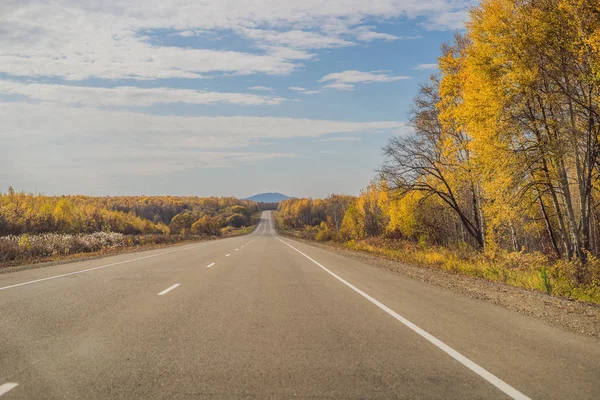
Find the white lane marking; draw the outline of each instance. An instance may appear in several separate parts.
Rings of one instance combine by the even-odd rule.
[[[178,283],[177,283],[164,290],[157,294],[160,296],[167,294],[167,293],[181,285]]]
[[[236,248],[235,251],[238,251],[239,249],[240,248]]]
[[[150,258],[181,251],[183,251],[214,244],[218,242],[211,243],[207,243],[191,247],[188,247],[164,252],[151,255],[109,264],[99,266],[85,269],[63,274],[52,276],[24,282],[3,287],[0,287],[0,291],[8,289],[26,285],[45,281],[73,275],[114,266],[132,262]]]
[[[0,385],[0,396],[1,396],[7,393],[19,385],[16,383],[9,383],[11,382]]]
[[[271,214],[269,214],[269,228],[271,235],[272,236],[276,237],[276,235],[273,229],[273,219]]]
[[[209,268],[210,268],[216,264],[216,262],[215,264],[214,262],[210,264],[206,267]]]
[[[491,373],[435,337],[408,320],[380,302],[337,275],[312,258],[280,238],[276,236],[274,237],[308,259],[338,280],[371,302],[410,329],[431,343],[463,365],[500,390],[510,397],[516,400],[531,400],[530,398]]]
[[[228,257],[231,255],[229,254],[224,255],[227,257]]]
[[[262,224],[264,225],[263,230],[260,236],[263,236],[266,231],[267,225],[267,223]]]

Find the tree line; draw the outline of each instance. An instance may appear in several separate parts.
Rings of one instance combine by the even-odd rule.
[[[0,193],[0,236],[12,235],[49,233],[78,234],[100,232],[114,232],[128,235],[153,234],[172,234],[183,235],[188,234],[220,236],[222,229],[246,227],[252,223],[251,215],[259,211],[259,203],[228,197],[208,197],[142,196],[97,197],[83,196],[47,196],[15,191],[10,187],[7,193]]]
[[[391,139],[384,149],[386,160],[380,169],[380,177],[357,197],[347,199],[341,225],[333,222],[340,217],[330,209],[330,200],[289,200],[280,204],[280,214],[285,225],[319,226],[321,238],[358,239],[377,236],[401,238],[444,246],[467,245],[488,255],[502,251],[547,253],[558,259],[579,261],[578,280],[590,279],[586,261],[600,253],[600,4],[597,0],[484,0],[471,10],[464,34],[457,34],[452,42],[442,46],[438,60],[439,71],[420,87],[410,114],[412,133]]]

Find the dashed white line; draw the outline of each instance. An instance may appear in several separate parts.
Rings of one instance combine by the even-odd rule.
[[[228,257],[230,256],[230,255],[229,253],[224,256]]]
[[[159,253],[137,258],[113,263],[67,273],[24,282],[3,287],[0,287],[0,291],[17,287],[50,280],[82,273],[110,267],[114,266],[133,262],[150,258],[172,253],[182,251],[193,249],[199,247],[203,247],[209,245],[215,244],[216,242],[211,243],[207,243],[196,246],[187,247]]]
[[[9,382],[10,383],[7,383],[0,385],[0,396],[1,396],[7,393],[13,389],[18,386],[18,384]]]
[[[369,295],[337,275],[309,256],[280,238],[274,235],[275,238],[307,258],[326,272],[369,301],[410,329],[425,339],[457,361],[513,399],[518,400],[531,400],[530,398],[466,357],[443,342],[394,311]]]
[[[214,262],[210,264],[206,267],[209,268],[210,268],[216,264],[216,262],[215,264]]]
[[[235,251],[238,251],[239,249],[240,248],[236,248]]]
[[[167,294],[167,293],[181,285],[178,283],[177,283],[164,290],[157,294],[160,296]]]

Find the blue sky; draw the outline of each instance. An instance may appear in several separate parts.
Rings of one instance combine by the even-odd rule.
[[[278,191],[295,196],[323,197],[331,193],[357,194],[375,175],[375,170],[382,161],[381,148],[391,136],[408,133],[407,113],[418,86],[434,72],[440,45],[451,38],[462,25],[472,0],[339,0],[324,2],[314,0],[204,1],[102,1],[62,0],[54,2],[7,0],[0,15],[0,127],[0,187],[53,194],[128,195],[230,195],[242,197],[265,191]]]

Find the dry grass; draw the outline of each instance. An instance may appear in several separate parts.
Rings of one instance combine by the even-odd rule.
[[[64,234],[50,233],[34,235],[13,235],[0,237],[0,267],[8,267],[45,262],[76,259],[84,257],[112,254],[130,250],[143,250],[190,242],[213,239],[207,236],[191,235],[173,235],[159,234],[137,235],[127,235],[111,232],[97,232],[92,234]],[[237,229],[230,227],[224,228],[221,233],[221,237],[232,237],[251,233],[257,226],[253,225]]]
[[[473,251],[467,248],[450,249],[441,247],[421,246],[415,243],[397,240],[374,238],[361,241],[350,241],[345,244],[346,249],[361,251],[402,262],[490,280],[545,293],[600,304],[600,260],[591,255],[587,265],[587,284],[578,283],[576,277],[577,262],[560,260],[554,261],[541,253],[503,252],[492,255]]]

